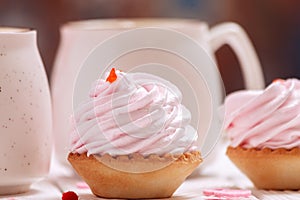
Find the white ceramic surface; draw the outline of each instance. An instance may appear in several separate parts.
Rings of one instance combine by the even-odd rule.
[[[72,113],[72,98],[75,78],[84,60],[92,49],[109,38],[124,31],[137,28],[150,27],[166,28],[175,30],[188,36],[194,40],[207,52],[211,59],[215,60],[214,52],[224,44],[230,45],[236,53],[240,62],[245,82],[246,87],[250,89],[264,88],[264,83],[260,65],[252,45],[243,29],[238,25],[234,23],[223,23],[210,29],[206,23],[194,20],[174,19],[106,19],[104,20],[92,20],[68,23],[61,28],[61,41],[56,59],[51,81],[53,102],[54,128],[56,155],[60,162],[66,163],[66,158],[68,151],[69,132],[70,132],[69,120]],[[157,53],[145,50],[125,58],[121,58],[115,61],[116,65],[128,66],[135,64],[147,63],[149,57],[156,57]],[[224,95],[222,85],[218,71],[214,68],[206,67],[207,74],[213,74],[209,78],[211,82],[215,83],[211,92],[216,101],[221,104]],[[173,57],[166,63],[169,65],[178,61]],[[133,56],[139,60],[128,59]],[[160,54],[157,59],[161,58],[162,54]],[[108,51],[113,51],[113,48]]]
[[[52,131],[51,101],[48,83],[46,75],[41,58],[39,54],[36,42],[36,31],[32,30],[12,28],[0,28],[0,120],[0,194],[5,194],[18,193],[27,191],[32,183],[47,175],[50,166],[52,143],[51,135]]]

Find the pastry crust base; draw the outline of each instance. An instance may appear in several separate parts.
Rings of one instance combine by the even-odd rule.
[[[281,148],[274,150],[267,148],[261,150],[253,149],[246,149],[239,147],[236,148],[228,147],[227,151],[227,155],[231,160],[241,171],[247,175],[257,188],[262,189],[285,190],[296,190],[300,189],[300,148],[294,148],[289,150]]]
[[[94,195],[107,198],[123,198],[127,199],[148,198],[165,198],[170,197],[186,178],[202,161],[201,157],[199,152],[182,153],[179,157],[173,157],[169,155],[163,157],[155,156],[144,158],[136,155],[125,158],[124,156],[114,157],[108,155],[102,156],[106,159],[112,160],[114,164],[118,163],[123,166],[124,161],[129,161],[135,165],[134,169],[138,169],[139,165],[142,169],[148,163],[152,165],[161,165],[161,162],[169,162],[171,158],[175,160],[166,166],[157,170],[140,173],[127,172],[118,170],[110,167],[102,162],[99,162],[99,158],[95,158],[92,154],[89,158],[86,154],[77,154],[69,153],[68,160],[76,171],[86,182],[90,187]],[[128,168],[127,163],[124,168]],[[135,158],[138,162],[134,162]]]

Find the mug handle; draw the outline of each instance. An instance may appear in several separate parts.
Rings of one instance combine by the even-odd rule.
[[[241,67],[243,77],[244,79],[246,89],[263,89],[265,86],[264,79],[260,63],[253,46],[249,38],[243,28],[237,24],[232,22],[226,22],[215,26],[210,29],[210,36],[209,41],[214,52],[222,46],[228,44],[233,50],[237,56]]]

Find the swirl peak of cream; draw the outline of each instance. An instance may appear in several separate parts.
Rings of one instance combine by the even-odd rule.
[[[195,129],[189,125],[191,117],[190,113],[181,103],[182,99],[182,95],[178,88],[168,81],[156,76],[145,73],[126,73],[113,69],[107,77],[106,80],[102,79],[97,80],[90,91],[89,100],[81,105],[72,118],[73,124],[72,130],[71,151],[74,153],[82,153],[103,155],[107,153],[111,155],[126,155],[134,153],[145,155],[155,154],[162,155],[169,153],[174,154],[179,154],[197,149],[196,143],[198,135]]]
[[[296,79],[288,79],[286,80],[278,80],[269,85],[264,91],[259,90],[255,91],[246,90],[233,93],[226,98],[225,103],[225,129],[230,139],[232,147],[240,146],[246,148],[255,148],[259,149],[266,148],[274,149],[281,148],[291,149],[296,147],[300,148],[300,81]]]

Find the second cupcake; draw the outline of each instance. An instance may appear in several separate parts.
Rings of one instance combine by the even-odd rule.
[[[300,81],[296,79],[289,79],[287,80],[276,80],[263,91],[242,91],[236,92],[228,96],[225,101],[225,130],[230,140],[230,145],[227,150],[227,154],[237,167],[249,177],[257,188],[282,190],[289,189],[293,190],[300,189]]]

